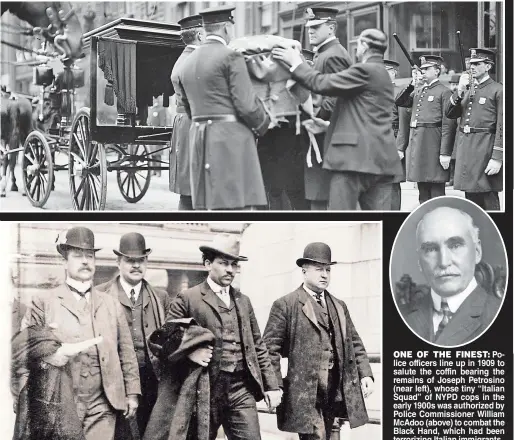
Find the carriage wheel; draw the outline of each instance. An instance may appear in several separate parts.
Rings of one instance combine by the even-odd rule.
[[[32,205],[39,208],[44,206],[50,195],[54,180],[54,167],[50,147],[44,135],[37,131],[33,131],[28,136],[24,144],[23,150],[22,171],[23,181],[26,195]]]
[[[81,108],[77,114],[73,122],[70,135],[69,158],[69,174],[70,192],[73,206],[75,210],[104,210],[106,201],[107,177],[107,163],[104,144],[92,143],[90,129],[90,112],[88,108]]]
[[[131,167],[136,167],[139,169],[129,170],[121,170],[117,171],[117,182],[122,195],[129,203],[135,203],[141,200],[146,193],[149,187],[151,178],[151,170],[147,168],[150,161],[149,150],[147,146],[142,144],[131,144],[127,146],[127,155],[142,156],[139,160],[132,160],[126,161],[123,163]]]

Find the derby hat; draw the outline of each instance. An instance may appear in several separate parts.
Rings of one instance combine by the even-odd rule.
[[[314,242],[307,245],[304,250],[303,257],[296,260],[296,264],[301,268],[303,264],[311,262],[329,265],[337,264],[337,262],[331,261],[331,251],[330,247],[326,244],[322,242]]]
[[[63,256],[65,256],[65,251],[70,248],[74,248],[86,250],[90,250],[96,252],[100,250],[100,248],[95,248],[94,243],[94,233],[90,229],[83,227],[73,227],[57,235],[56,244],[56,250]]]
[[[217,234],[211,243],[207,245],[203,245],[199,247],[200,251],[205,252],[213,252],[240,261],[246,261],[249,259],[247,257],[239,255],[240,249],[240,241],[236,236],[228,234]]]
[[[130,258],[142,258],[147,256],[153,251],[146,247],[145,239],[143,235],[139,233],[133,232],[125,234],[120,238],[119,250],[112,250],[118,256],[124,256]]]

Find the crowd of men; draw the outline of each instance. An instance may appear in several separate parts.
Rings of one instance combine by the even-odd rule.
[[[256,402],[264,399],[270,411],[277,409],[277,423],[280,430],[298,433],[301,440],[329,440],[336,417],[345,417],[353,429],[369,421],[364,400],[373,390],[374,379],[364,346],[351,320],[346,304],[328,292],[331,268],[334,264],[329,245],[318,242],[308,244],[295,264],[302,270],[303,283],[291,293],[278,292],[262,338],[250,298],[231,285],[241,263],[249,259],[240,254],[239,240],[234,235],[220,234],[199,249],[208,275],[203,282],[172,297],[149,283],[145,278],[150,252],[143,235],[133,232],[123,235],[115,252],[119,274],[106,283],[93,287],[96,248],[94,232],[84,227],[73,227],[60,235],[56,241],[66,275],[64,283],[48,291],[38,291],[33,297],[13,341],[12,389],[15,400],[16,423],[14,439],[90,440],[177,439],[214,440],[221,425],[228,439],[257,440],[261,438]],[[289,359],[287,379],[282,379],[280,358]]]
[[[268,111],[255,94],[242,54],[227,47],[234,35],[233,8],[223,7],[204,11],[180,21],[185,49],[172,71],[172,80],[176,93],[178,113],[172,140],[172,158],[170,189],[180,195],[180,209],[211,210],[279,209],[346,210],[399,210],[401,206],[401,181],[417,182],[420,203],[443,194],[452,168],[455,189],[464,191],[466,197],[488,210],[500,210],[498,192],[503,189],[502,85],[492,80],[488,73],[495,63],[495,53],[486,49],[470,49],[469,70],[461,75],[453,92],[439,81],[444,59],[434,55],[420,56],[420,66],[413,69],[413,80],[407,88],[395,91],[394,82],[400,63],[384,59],[389,39],[380,29],[365,29],[357,39],[356,64],[336,37],[338,9],[324,7],[308,8],[305,15],[310,43],[314,46],[313,62],[307,61],[308,51],[301,53],[293,47],[275,47],[272,51],[273,59],[290,69],[291,77],[312,92],[315,113],[304,116],[305,128],[314,134],[321,151],[310,149],[305,129],[298,135],[293,129],[294,121],[272,124]]]

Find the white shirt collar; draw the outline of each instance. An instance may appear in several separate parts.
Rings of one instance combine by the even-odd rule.
[[[209,277],[207,277],[207,282],[210,288],[217,294],[222,294],[220,295],[228,294],[228,292],[229,286],[225,287],[221,286],[215,282]]]
[[[195,49],[199,47],[198,45],[190,44],[189,44],[185,47],[191,47],[189,48]]]
[[[304,282],[303,286],[304,290],[309,294],[315,299],[316,299],[317,293],[307,287]],[[324,302],[325,296],[325,292],[324,290],[321,294],[321,297]]]
[[[84,282],[73,279],[68,276],[65,281],[68,285],[81,292],[83,292],[87,290],[92,288],[92,282],[90,281]],[[82,297],[77,293],[73,291],[71,291],[71,292],[75,298],[79,301]],[[84,297],[85,297],[87,302],[89,302],[90,295],[89,291]]]
[[[227,42],[221,37],[216,35],[208,35],[206,38],[206,40],[214,40],[218,41],[222,43],[226,46],[227,46]]]
[[[313,50],[315,52],[319,51],[320,48],[330,42],[336,39],[336,36],[333,36],[326,39],[326,40],[317,46],[314,47]]]
[[[489,79],[491,77],[487,74],[486,74],[479,83],[480,84],[481,84]]]
[[[465,289],[461,292],[455,295],[446,298],[449,308],[452,313],[455,313],[464,301],[473,291],[477,287],[477,283],[474,277],[473,278]],[[442,297],[440,296],[431,289],[431,293],[434,309],[439,312],[441,308],[441,301]]]
[[[130,293],[133,288],[134,290],[134,295],[136,302],[138,298],[142,288],[142,281],[140,281],[137,285],[133,286],[128,283],[128,282],[124,280],[124,278],[120,275],[119,279],[122,287],[125,293],[130,300]]]

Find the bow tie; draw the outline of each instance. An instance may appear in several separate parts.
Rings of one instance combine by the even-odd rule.
[[[76,293],[83,297],[85,297],[86,294],[91,291],[91,287],[89,287],[86,291],[82,292],[78,290],[72,286],[68,284],[67,285],[68,287],[71,291]]]

